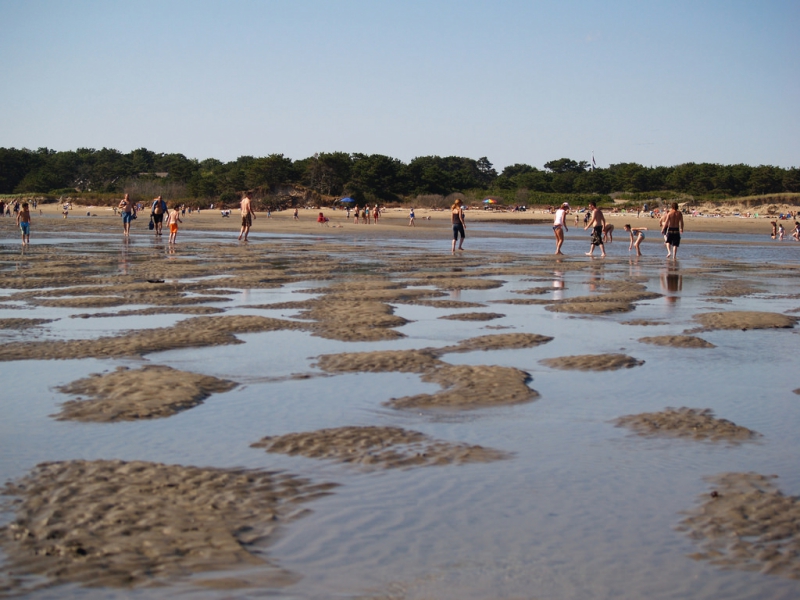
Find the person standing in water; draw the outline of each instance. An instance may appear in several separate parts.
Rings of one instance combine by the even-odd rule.
[[[564,234],[568,229],[566,222],[566,218],[570,208],[568,203],[564,202],[558,210],[556,210],[553,227],[553,229],[556,241],[556,246],[555,255],[562,255],[561,248],[564,241]]]
[[[665,226],[667,231],[666,236],[666,241],[668,253],[667,258],[677,259],[677,250],[680,245],[681,237],[684,227],[684,220],[681,212],[678,208],[678,204],[674,202],[665,220]]]
[[[135,210],[132,202],[129,197],[129,194],[126,193],[120,202],[118,207],[121,213],[123,222],[123,236],[127,238],[130,234],[130,226]],[[65,219],[67,212],[65,209]]]
[[[465,237],[465,221],[462,202],[460,199],[456,199],[454,203],[451,207],[451,219],[453,231],[452,253],[455,254],[456,244],[460,234],[460,242],[458,248],[459,250],[463,250],[463,244]]]
[[[415,214],[413,206],[410,210],[409,215],[409,224],[407,225],[415,227]]]
[[[641,256],[640,246],[641,242],[645,239],[645,235],[641,232],[648,229],[646,227],[642,227],[632,228],[630,224],[624,225],[624,230],[629,233],[630,237],[629,251],[634,248],[636,249],[637,256]]]
[[[176,242],[176,238],[178,230],[178,223],[181,223],[179,206],[177,203],[173,205],[173,210],[169,212],[168,219],[168,224],[170,233],[169,238],[169,244],[173,244]]]
[[[241,228],[238,240],[248,241],[248,236],[253,220],[256,216],[254,211],[252,209],[251,201],[248,194],[244,193],[240,203],[242,220],[241,224]]]
[[[591,242],[591,247],[589,252],[585,253],[588,256],[593,256],[594,249],[598,245],[601,249],[601,258],[606,256],[603,240],[603,231],[605,224],[605,219],[601,210],[597,207],[595,201],[590,201],[589,206],[592,212],[590,221],[586,225],[584,229],[586,230],[592,227]]]
[[[22,244],[26,245],[30,243],[30,227],[31,217],[28,203],[24,202],[21,206],[21,210],[16,214],[16,223],[20,228],[22,236]]]

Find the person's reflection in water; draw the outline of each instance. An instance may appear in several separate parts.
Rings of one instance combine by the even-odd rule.
[[[593,268],[590,274],[589,283],[589,290],[593,292],[597,291],[598,284],[604,280],[604,267],[605,266],[601,265],[596,268]]]
[[[563,278],[565,274],[561,271],[554,271],[553,273],[554,279],[552,283],[552,287],[554,288],[553,299],[556,300],[561,300],[564,294],[563,290],[565,286]]]
[[[123,275],[128,275],[129,263],[127,238],[124,239],[120,255],[119,264],[119,272]]]
[[[459,289],[449,290],[449,298],[452,300],[460,300],[461,294],[461,290]]]
[[[679,299],[682,288],[682,275],[677,265],[672,265],[662,272],[660,278],[662,291],[666,292],[666,299],[668,303],[676,303]]]

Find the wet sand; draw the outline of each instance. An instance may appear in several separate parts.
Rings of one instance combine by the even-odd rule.
[[[406,227],[405,211],[390,211],[378,226],[345,223],[339,210],[332,214],[333,227],[318,227],[305,210],[297,223],[287,214],[259,215],[252,232],[311,236],[255,239],[245,245],[227,237],[238,232],[237,222],[207,211],[187,217],[175,249],[154,241],[138,219],[130,246],[115,238],[93,246],[91,236],[116,232],[119,220],[91,208],[98,217],[33,218],[33,246],[21,253],[17,245],[2,247],[0,288],[5,316],[0,319],[0,367],[4,375],[53,362],[104,361],[104,373],[68,379],[52,390],[61,409],[55,417],[113,431],[125,421],[178,420],[218,402],[224,393],[259,386],[258,402],[270,402],[271,385],[327,379],[316,391],[343,408],[332,425],[278,428],[271,418],[258,422],[259,435],[237,441],[264,456],[319,458],[384,471],[433,465],[441,472],[464,472],[483,463],[514,464],[518,449],[499,435],[491,445],[469,440],[489,417],[532,405],[557,405],[585,395],[581,377],[618,378],[631,390],[630,401],[647,396],[654,369],[670,370],[670,361],[717,360],[747,345],[746,336],[797,334],[797,320],[786,302],[797,295],[798,262],[792,259],[761,274],[756,265],[721,258],[695,259],[666,267],[662,259],[612,256],[602,262],[579,256],[562,259],[510,250],[448,254],[446,213],[418,211],[418,228]],[[161,586],[199,572],[215,572],[202,586],[276,588],[302,584],[304,573],[285,569],[268,554],[276,525],[302,513],[293,506],[334,492],[328,473],[350,485],[349,476],[332,470],[306,475],[303,462],[289,463],[297,472],[201,467],[144,461],[69,460],[56,456],[7,484],[13,521],[0,530],[11,570],[0,591],[19,592],[31,584],[26,575],[43,576],[35,585],[57,587],[66,582],[101,588]],[[748,529],[726,521],[740,507],[684,524],[694,536],[714,538],[699,557],[716,565],[795,577],[797,532],[785,523],[773,531],[770,519],[781,510],[795,511],[795,501],[749,475],[720,486],[719,496],[732,494],[725,485],[758,487],[736,499],[736,506],[755,510],[766,496],[772,505],[756,545],[723,558],[714,528]],[[660,436],[743,442],[756,436],[755,431],[694,408],[619,416],[618,422],[647,438]],[[280,340],[254,359],[250,371],[213,376],[188,365],[177,368],[159,358],[217,352],[221,365],[244,361],[255,340],[267,336]],[[762,233],[767,219],[687,219],[687,231]],[[282,335],[309,336],[328,350],[312,350],[291,374],[275,374],[273,363],[292,351]],[[386,389],[367,388],[371,406],[351,413],[343,399],[360,392],[352,377],[388,376]],[[532,219],[549,222],[549,214],[510,215],[468,211],[467,222],[516,220],[549,240],[546,227],[529,224]],[[453,424],[452,436],[424,432],[424,425]],[[519,233],[471,232],[467,242],[485,236],[510,239]],[[253,581],[238,570],[264,566],[265,579]],[[690,310],[671,310],[681,298],[697,298]],[[576,335],[566,324],[580,319],[589,335]],[[264,300],[287,288],[299,299]],[[45,242],[60,235],[74,240],[62,248]],[[769,387],[790,393],[795,384],[770,381]],[[0,220],[0,233],[12,238],[11,224]],[[201,239],[186,235],[196,230],[220,236]],[[774,434],[757,427],[768,445]],[[609,428],[608,419],[595,419],[599,428]],[[443,482],[465,476],[444,473]],[[485,333],[507,327],[508,333]]]

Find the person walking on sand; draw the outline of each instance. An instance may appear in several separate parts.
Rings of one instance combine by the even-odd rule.
[[[564,241],[564,234],[568,229],[566,222],[566,217],[569,212],[570,208],[568,203],[565,201],[555,213],[553,228],[556,241],[556,246],[555,255],[562,255],[561,248]]]
[[[297,208],[295,208],[293,212],[293,220],[299,220],[299,209]]]
[[[645,238],[644,234],[641,232],[647,230],[647,227],[642,227],[632,228],[630,224],[624,225],[624,230],[629,233],[630,237],[629,251],[634,248],[636,249],[637,256],[641,256],[640,245]]]
[[[123,236],[127,238],[130,234],[130,227],[135,213],[135,209],[132,202],[129,197],[129,194],[126,193],[120,202],[118,207],[122,216],[123,226]],[[65,219],[67,212],[65,209]]]
[[[453,231],[452,253],[454,254],[456,249],[456,244],[460,234],[460,242],[458,248],[459,250],[463,250],[463,244],[465,237],[465,221],[462,201],[457,198],[451,208],[451,219]]]
[[[596,246],[599,246],[601,250],[601,258],[606,256],[603,239],[603,230],[605,223],[605,219],[601,210],[597,207],[595,202],[592,201],[588,204],[591,211],[591,218],[584,228],[586,230],[592,227],[591,242],[591,247],[589,252],[585,253],[588,256],[593,256],[593,253]]]
[[[24,202],[21,206],[21,210],[16,214],[16,222],[21,231],[22,239],[22,246],[26,245],[30,243],[30,227],[31,217],[28,203]]]
[[[168,219],[168,223],[170,234],[168,243],[173,245],[176,241],[176,237],[178,232],[178,223],[182,223],[180,216],[179,206],[177,203],[173,205],[173,210],[169,212]]]
[[[682,212],[678,208],[678,204],[673,202],[665,220],[666,234],[666,241],[668,253],[667,258],[677,259],[677,250],[680,245],[681,237],[684,227],[684,221]]]
[[[151,205],[151,217],[154,223],[154,235],[162,235],[162,231],[164,215],[169,211],[166,203],[163,199],[161,195],[158,195],[153,201]]]
[[[374,224],[378,224],[380,214],[380,210],[378,205],[376,204],[373,211],[373,216]]]
[[[241,222],[241,228],[238,240],[248,241],[248,237],[252,222],[256,217],[254,210],[253,212],[251,201],[248,194],[244,193],[240,203],[242,221]]]
[[[409,215],[409,224],[407,225],[415,227],[415,214],[413,206],[410,210]]]

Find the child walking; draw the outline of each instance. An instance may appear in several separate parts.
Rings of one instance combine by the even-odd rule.
[[[169,244],[173,244],[176,242],[176,238],[178,230],[178,223],[183,221],[180,218],[180,213],[179,204],[173,205],[173,209],[170,213],[168,219],[169,228],[170,232],[169,239]]]

